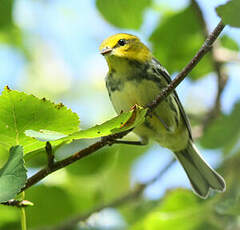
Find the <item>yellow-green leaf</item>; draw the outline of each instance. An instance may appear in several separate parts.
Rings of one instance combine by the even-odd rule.
[[[224,23],[229,25],[233,27],[240,27],[240,13],[239,15],[240,9],[240,1],[238,0],[232,0],[228,2],[227,3],[216,8],[216,10],[218,14],[222,19]]]
[[[3,148],[8,149],[12,146],[19,144],[23,146],[25,154],[38,149],[44,147],[44,143],[37,140],[29,137],[25,135],[25,130],[32,129],[37,130],[44,129],[49,130],[53,130],[56,132],[60,132],[66,135],[73,133],[79,130],[79,120],[78,116],[65,106],[61,104],[55,104],[44,98],[40,99],[32,95],[25,94],[25,93],[12,90],[6,88],[2,93],[0,97],[0,144]]]
[[[145,9],[150,6],[151,2],[151,0],[120,0],[122,1],[116,0],[97,0],[96,3],[98,9],[103,16],[107,21],[113,25],[121,28],[130,29],[139,29],[143,21],[143,14]]]
[[[148,110],[136,105],[131,111],[123,113],[105,122],[100,125],[97,125],[88,129],[78,131],[66,136],[63,134],[48,130],[42,130],[38,131],[34,130],[28,130],[26,131],[26,135],[30,136],[42,141],[53,141],[61,139],[62,141],[77,139],[83,139],[96,138],[122,132],[128,130],[137,126],[143,123],[145,119],[145,116],[147,111]]]

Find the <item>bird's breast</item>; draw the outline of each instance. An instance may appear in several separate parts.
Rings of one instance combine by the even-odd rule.
[[[139,80],[136,78],[123,78],[125,79],[111,77],[107,79],[106,83],[110,98],[115,109],[117,113],[128,111],[129,111],[132,106],[136,104],[143,106],[147,105],[150,102],[155,99],[155,97],[159,94],[160,90],[159,86],[157,84],[150,80],[146,79],[143,78]]]
[[[140,75],[128,76],[108,75],[106,82],[107,87],[111,101],[115,110],[119,114],[123,112],[129,111],[133,105],[137,104],[141,106],[145,106],[154,100],[161,91],[166,85],[163,81],[165,79],[155,78],[150,75],[140,73]],[[139,136],[152,138],[156,140],[163,146],[172,149],[179,149],[188,140],[188,134],[186,128],[183,123],[177,103],[175,98],[173,94],[170,94],[153,112],[152,117],[148,117],[144,124],[134,130]]]

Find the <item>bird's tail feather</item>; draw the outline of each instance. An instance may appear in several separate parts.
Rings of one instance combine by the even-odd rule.
[[[207,198],[210,188],[214,190],[220,191],[224,191],[225,189],[225,182],[223,178],[215,171],[210,167],[200,155],[200,154],[195,146],[192,141],[189,141],[188,145],[185,149],[178,152],[174,152],[177,158],[180,162],[184,169],[191,183],[193,189],[196,194],[202,198]]]

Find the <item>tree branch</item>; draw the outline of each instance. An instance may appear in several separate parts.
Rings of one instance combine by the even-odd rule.
[[[151,111],[152,110],[156,108],[184,79],[200,61],[205,54],[211,49],[214,42],[224,28],[226,26],[220,21],[214,30],[206,39],[204,43],[200,49],[197,53],[193,58],[184,68],[168,86],[164,89],[161,92],[153,102],[148,105]]]
[[[123,137],[133,130],[129,130],[124,132],[109,136],[97,142],[65,159],[54,163],[51,168],[47,167],[42,169],[34,175],[28,179],[26,184],[22,191],[23,191],[35,184],[44,178],[51,173],[64,167],[72,163],[93,153],[107,145],[114,144],[114,139],[119,139]],[[203,45],[194,57],[169,85],[164,89],[161,92],[153,102],[148,105],[149,111],[153,110],[176,88],[191,71],[209,50],[216,39],[224,28],[224,23],[220,22],[219,23],[211,34],[207,38]]]
[[[71,230],[78,222],[87,220],[91,215],[98,212],[110,207],[115,208],[123,205],[131,201],[131,202],[137,200],[142,194],[146,187],[152,184],[158,180],[162,178],[162,177],[171,167],[176,162],[175,158],[172,158],[166,165],[162,170],[160,170],[158,174],[151,180],[146,183],[137,185],[134,190],[130,191],[122,196],[113,200],[106,204],[103,204],[97,207],[96,207],[89,211],[84,214],[81,214],[67,220],[60,224],[55,227],[50,227],[38,229],[41,230]]]
[[[27,180],[26,184],[22,189],[21,191],[23,191],[35,184],[44,178],[48,175],[56,171],[73,163],[78,160],[83,158],[93,153],[107,145],[111,145],[114,144],[115,139],[119,139],[126,135],[132,130],[132,129],[123,132],[108,136],[85,148],[74,154],[69,157],[62,160],[54,163],[51,168],[47,167],[42,169],[35,174]]]

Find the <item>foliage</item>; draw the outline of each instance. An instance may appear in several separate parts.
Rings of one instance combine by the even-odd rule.
[[[196,229],[197,226],[205,219],[208,214],[206,211],[204,215],[199,215],[203,208],[200,206],[203,206],[198,198],[191,193],[190,191],[181,189],[176,189],[176,190],[169,192],[165,195],[164,200],[149,214],[145,218],[135,225],[132,229],[139,229],[139,226],[142,226],[142,229],[146,230],[165,229],[187,230]],[[187,220],[191,219],[191,221]]]
[[[223,35],[221,39],[221,45],[226,48],[231,50],[238,51],[239,51],[240,47],[239,49],[239,46],[236,41],[229,37],[230,36],[224,35]]]
[[[172,73],[181,71],[182,69],[188,62],[196,53],[201,46],[204,40],[204,36],[202,30],[202,28],[193,6],[190,6],[185,9],[172,15],[166,15],[161,21],[157,27],[153,32],[150,39],[153,45],[153,50],[155,55],[161,62],[163,66],[167,66],[169,72]],[[197,79],[204,76],[208,73],[212,71],[212,67],[210,59],[208,54],[199,64],[198,67],[193,70],[190,75],[193,79]]]
[[[151,0],[138,0],[138,4],[133,0],[121,0],[123,1],[115,0],[97,0],[96,3],[98,9],[104,17],[108,21],[115,26],[122,28],[133,29],[139,29],[143,21],[143,14],[145,9],[150,6]],[[121,12],[124,11],[124,14]]]
[[[208,128],[205,134],[201,139],[201,145],[205,147],[206,148],[214,148],[212,149],[221,148],[225,148],[225,153],[227,149],[233,149],[233,148],[238,141],[239,140],[240,130],[239,124],[240,110],[240,103],[238,102],[237,102],[234,107],[233,111],[229,115],[223,114],[212,123]]]
[[[47,165],[47,155],[45,149],[46,141],[50,141],[56,162],[66,158],[95,142],[97,138],[131,129],[141,124],[144,120],[146,109],[136,106],[130,111],[109,119],[99,117],[96,108],[93,113],[97,117],[98,125],[92,123],[87,129],[85,121],[81,117],[81,130],[79,126],[79,116],[69,108],[76,109],[69,101],[80,100],[84,107],[89,105],[83,102],[86,94],[97,93],[99,89],[94,86],[92,90],[81,88],[76,84],[77,91],[69,92],[70,95],[66,101],[67,107],[61,103],[56,104],[47,99],[10,89],[6,87],[0,96],[0,202],[12,199],[21,199],[18,194],[26,183],[26,168],[30,176]],[[240,102],[237,100],[230,113],[222,113],[206,126],[198,143],[203,149],[212,149],[216,151],[220,160],[219,171],[225,178],[227,185],[226,193],[212,193],[209,199],[202,200],[194,195],[191,190],[180,188],[172,188],[157,200],[153,201],[143,196],[134,196],[126,201],[122,201],[123,206],[118,205],[114,207],[129,230],[153,230],[157,229],[198,230],[202,229],[217,230],[227,229],[231,230],[239,229],[240,199],[239,195],[240,187],[239,179],[240,149],[239,145],[240,131],[239,121],[240,113]],[[143,155],[147,155],[152,143],[146,146],[113,145],[105,147],[94,153],[50,175],[46,179],[26,190],[26,199],[34,203],[33,207],[26,208],[28,227],[34,230],[44,227],[51,229],[55,226],[75,216],[81,216],[89,211],[102,206],[135,189],[132,172]],[[180,10],[164,9],[157,1],[149,0],[96,0],[96,9],[107,23],[113,26],[115,31],[131,29],[130,33],[142,34],[149,42],[154,54],[171,74],[181,71],[202,45],[205,38],[202,21],[192,1]],[[7,44],[11,47],[16,47],[25,55],[33,53],[31,37],[37,40],[43,40],[48,46],[51,42],[47,41],[37,32],[21,27],[20,22],[16,23],[16,14],[14,8],[18,1],[3,0],[0,6],[0,43]],[[215,9],[225,23],[233,27],[240,27],[239,13],[240,9],[239,0],[233,0]],[[0,229],[16,230],[20,228],[19,212],[17,208],[0,205]],[[215,71],[216,67],[213,62],[214,55],[206,55],[189,76],[197,85],[200,79]],[[239,42],[225,33],[219,40],[217,46],[236,52],[239,56]],[[104,222],[101,213],[97,213],[79,225],[76,229],[91,229],[106,230],[103,226],[99,227],[95,222]],[[155,26],[146,31],[149,22],[145,19],[155,14],[159,15]],[[203,125],[203,120],[209,115],[205,114],[194,122],[193,132]],[[76,17],[67,10],[62,13],[61,23]],[[227,63],[217,63],[228,75]],[[33,1],[35,5],[42,4],[49,7],[50,2],[46,1],[39,3]],[[159,185],[166,183],[167,176],[161,178]],[[135,141],[137,137],[131,134],[127,138]],[[31,66],[31,55],[28,55],[28,65]],[[148,168],[140,168],[143,174],[147,172]],[[98,109],[96,102],[91,99],[91,103]],[[76,48],[78,54],[88,57]],[[36,46],[42,50],[41,44],[36,42]],[[103,104],[105,114],[109,112]],[[73,22],[78,25],[87,22],[80,22]],[[41,66],[36,70],[41,74]],[[81,13],[85,9],[76,9]],[[71,35],[63,30],[64,34]],[[61,101],[61,97],[55,100]],[[75,225],[69,228],[74,229]],[[113,217],[108,216],[109,220]]]
[[[15,25],[14,26],[13,14],[14,4],[14,0],[2,0],[0,6],[0,44],[3,43],[10,44],[22,50],[27,55],[25,47],[23,45],[22,35],[22,31]]]
[[[1,4],[0,5],[0,27],[4,27],[11,26],[13,24],[12,13],[13,5],[14,1],[12,0],[2,0]]]
[[[240,1],[238,0],[232,0],[227,3],[218,7],[217,8],[216,10],[218,14],[222,19],[225,24],[229,24],[231,26],[236,27],[240,27],[239,13],[240,9]]]
[[[76,139],[104,137],[103,136],[111,135],[125,131],[135,127],[138,126],[144,122],[145,117],[147,110],[137,105],[130,111],[125,113],[123,113],[112,119],[103,123],[104,124],[94,126],[94,127],[85,130],[81,130],[76,132],[72,132],[71,134],[67,135],[55,131],[45,130],[36,131],[32,130],[26,130],[25,134],[28,136],[36,138],[37,140],[44,141],[52,141],[61,140],[63,141]]]
[[[38,227],[40,226],[56,224],[65,219],[63,218],[70,217],[74,212],[74,207],[69,194],[67,194],[65,190],[58,187],[53,186],[49,186],[39,185],[30,190],[26,195],[34,202],[36,202],[39,204],[37,206],[33,206],[31,209],[27,209],[27,213],[26,213],[28,220],[29,227]],[[48,209],[48,213],[44,211],[47,205]],[[64,201],[64,209],[60,207]],[[41,216],[41,218],[38,217]]]
[[[7,150],[12,146],[18,144],[22,145],[24,149],[24,155],[32,151],[37,150],[45,146],[45,144],[41,142],[26,136],[24,132],[28,129],[48,129],[53,130],[57,132],[59,131],[64,134],[68,134],[79,130],[79,120],[77,114],[73,113],[62,104],[53,104],[48,100],[44,98],[40,99],[32,95],[28,95],[22,92],[12,90],[5,88],[0,97],[0,124],[2,128],[0,135],[0,144]]]
[[[79,120],[78,116],[62,104],[55,104],[44,98],[42,99],[20,92],[11,90],[7,86],[0,97],[1,112],[0,119],[0,124],[3,128],[0,136],[1,144],[4,150],[15,144],[22,144],[20,146],[10,148],[10,158],[0,171],[0,186],[1,190],[0,197],[1,202],[10,200],[16,196],[24,186],[26,181],[26,170],[24,166],[23,155],[23,147],[25,155],[32,155],[31,152],[42,154],[46,154],[42,149],[45,145],[44,141],[50,141],[54,145],[61,146],[61,143],[75,139],[86,139],[100,137],[125,131],[139,125],[144,121],[145,115],[147,110],[136,105],[130,112],[123,113],[112,119],[101,124],[85,130],[78,131]],[[30,226],[39,226],[49,224],[55,224],[74,213],[80,210],[85,210],[93,205],[94,197],[88,195],[95,193],[92,189],[86,189],[86,195],[83,194],[83,199],[87,202],[84,208],[82,200],[80,206],[74,207],[71,199],[76,196],[79,198],[79,193],[70,195],[64,191],[57,188],[52,188],[46,187],[48,201],[39,186],[34,190],[26,195],[33,201],[40,198],[40,194],[44,195],[41,203],[44,210],[46,202],[55,201],[60,204],[64,193],[66,196],[64,206],[69,198],[69,210],[65,207],[64,212],[59,212],[56,216],[56,212],[52,211],[53,217],[46,213],[46,218],[44,217],[44,222],[38,218],[42,211],[41,206],[35,207],[28,213]],[[74,174],[86,176],[90,176],[100,171],[101,166],[105,165],[110,163],[109,159],[113,159],[114,155],[112,150],[107,149],[100,152],[99,155],[87,158],[75,165],[80,168],[80,170],[73,167],[68,168],[69,175]],[[65,150],[58,148],[58,155],[66,155],[68,151],[73,151],[73,143],[70,143],[68,149],[64,145]],[[37,140],[26,136],[24,131],[30,128],[41,132],[30,130],[26,133],[32,134],[40,140]],[[122,183],[125,180],[127,185],[128,178],[123,173],[125,179],[121,178]],[[77,144],[78,149],[81,144],[81,142]],[[97,160],[100,156],[101,164]],[[115,173],[115,166],[111,176]],[[130,167],[130,163],[124,166]],[[52,209],[57,208],[53,204]],[[128,159],[128,163],[132,160]],[[79,190],[83,191],[83,187]],[[49,131],[45,129],[54,130]],[[120,172],[118,168],[117,173]]]
[[[11,148],[9,153],[10,155],[8,160],[4,166],[0,170],[0,202],[4,202],[9,200],[16,196],[17,194],[25,184],[27,178],[25,166],[24,168],[23,153],[22,147],[18,146],[16,146]]]

